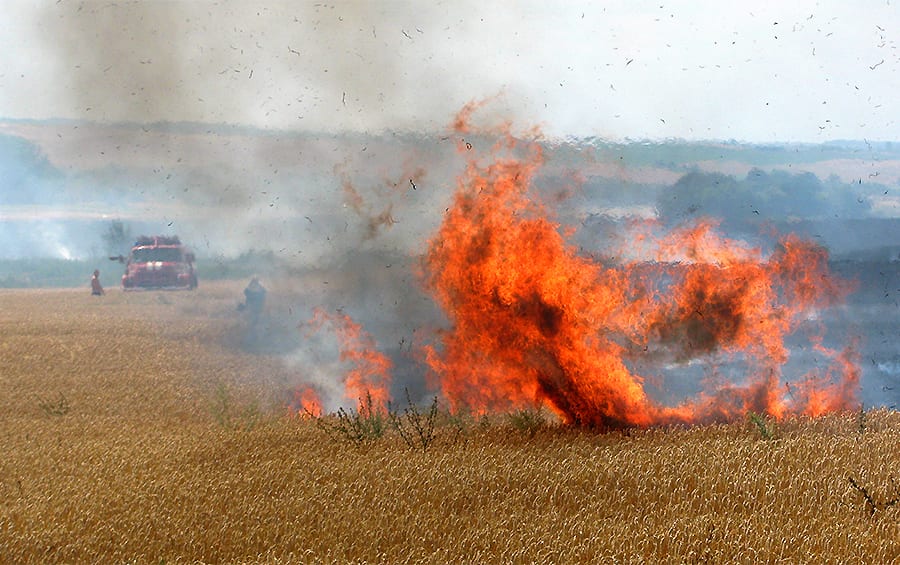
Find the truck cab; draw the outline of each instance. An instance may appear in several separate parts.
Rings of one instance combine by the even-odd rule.
[[[194,266],[195,256],[180,241],[177,236],[140,236],[135,242],[127,258],[121,256],[109,258],[125,263],[125,272],[122,277],[122,286],[125,291],[141,289],[181,289],[192,290],[197,287],[197,276]]]

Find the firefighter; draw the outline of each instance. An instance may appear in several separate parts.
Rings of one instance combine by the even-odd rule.
[[[244,308],[248,311],[251,322],[255,324],[259,319],[262,313],[265,304],[266,290],[259,281],[258,277],[254,276],[244,291],[245,299]]]
[[[91,279],[91,292],[92,296],[101,296],[105,294],[104,290],[100,282],[99,277],[99,270],[95,270]]]

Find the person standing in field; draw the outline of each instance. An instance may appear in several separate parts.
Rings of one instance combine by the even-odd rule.
[[[244,289],[245,301],[243,306],[248,311],[251,323],[255,325],[258,322],[264,307],[266,294],[266,290],[260,283],[258,277],[254,276],[249,285]]]
[[[95,270],[91,279],[91,292],[92,296],[101,296],[105,294],[104,290],[100,282],[99,277],[99,270]]]

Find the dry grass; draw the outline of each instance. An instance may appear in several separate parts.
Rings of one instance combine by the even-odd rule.
[[[197,293],[109,294],[100,300],[78,291],[4,291],[0,299],[0,562],[17,563],[348,563],[538,563],[781,562],[888,563],[900,561],[900,504],[889,504],[900,492],[900,413],[877,411],[815,419],[769,424],[772,438],[765,439],[754,422],[689,429],[597,434],[548,427],[519,429],[507,418],[442,425],[435,443],[425,452],[409,449],[396,432],[357,448],[327,435],[312,421],[287,416],[279,404],[294,377],[273,358],[229,352],[226,345],[240,283],[203,286]]]

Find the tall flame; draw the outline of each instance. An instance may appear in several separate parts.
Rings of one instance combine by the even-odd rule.
[[[425,285],[448,316],[449,326],[425,351],[425,360],[452,408],[482,411],[546,405],[568,424],[604,428],[729,419],[753,409],[778,417],[797,412],[813,414],[852,407],[858,375],[853,347],[829,354],[842,369],[829,372],[827,380],[807,378],[802,394],[794,394],[781,383],[781,370],[790,355],[784,342],[811,310],[836,304],[849,292],[849,285],[830,275],[825,249],[793,236],[782,237],[778,248],[766,258],[759,249],[718,235],[712,222],[700,222],[658,238],[646,232],[636,244],[656,248],[656,261],[629,260],[610,267],[582,255],[565,238],[572,230],[555,221],[550,211],[531,194],[531,184],[544,159],[537,143],[522,143],[506,135],[487,164],[471,157],[440,228],[430,241],[425,260]],[[673,408],[652,401],[643,388],[644,379],[630,370],[625,361],[651,351],[684,360],[715,354],[739,355],[747,360],[746,384],[725,383]],[[467,132],[469,114],[461,114],[457,127]]]
[[[812,349],[828,361],[828,366],[787,382],[782,373],[792,352],[785,342],[819,310],[841,303],[852,287],[829,272],[827,250],[793,235],[782,236],[771,252],[719,235],[716,222],[704,219],[668,232],[652,221],[631,225],[632,242],[615,260],[598,261],[579,252],[568,240],[575,230],[556,221],[553,211],[533,194],[532,182],[545,161],[541,145],[516,139],[504,123],[499,140],[483,163],[469,141],[456,145],[469,158],[442,223],[429,242],[423,261],[422,281],[446,315],[448,324],[431,343],[420,346],[432,381],[454,410],[488,411],[547,406],[565,423],[601,429],[730,420],[754,410],[779,418],[798,413],[813,415],[854,408],[860,373],[855,342],[841,350],[825,347],[822,335],[812,335]],[[317,309],[310,326],[317,330],[329,323],[340,341],[340,358],[351,365],[344,378],[346,398],[383,410],[389,401],[391,359],[377,350],[374,339],[348,316]],[[645,360],[681,367],[695,359],[738,363],[740,369],[719,370],[716,364],[699,394],[674,406],[652,399],[645,388],[645,378],[634,371]],[[481,104],[473,103],[464,107],[452,125],[459,134],[484,134],[469,122]],[[298,394],[297,403],[319,414],[322,405],[312,387]],[[345,186],[348,197],[359,205],[358,192]]]

